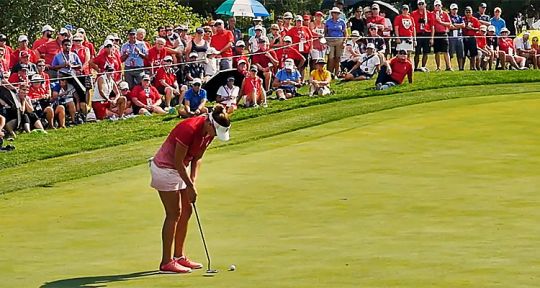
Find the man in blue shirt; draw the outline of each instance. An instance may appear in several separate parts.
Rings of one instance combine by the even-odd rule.
[[[506,23],[505,20],[500,17],[502,12],[501,8],[497,7],[494,10],[494,17],[490,19],[491,25],[493,25],[495,27],[496,31],[496,35],[499,36],[500,34],[501,29],[506,27]]]
[[[262,27],[262,35],[267,35],[266,27],[265,29],[262,25],[262,23],[263,19],[260,17],[258,17],[253,19],[254,25],[248,29],[248,36],[251,37],[255,36],[256,32],[256,28],[259,26]]]
[[[124,43],[121,48],[121,59],[125,65],[125,79],[131,89],[136,85],[141,82],[142,77],[144,73],[143,69],[144,65],[144,59],[147,57],[148,53],[146,46],[143,42],[136,40],[136,29],[131,29],[128,34],[128,42]]]
[[[465,28],[465,24],[464,20],[458,13],[458,5],[454,3],[450,5],[450,17],[452,24],[450,28],[449,47],[449,54],[451,58],[456,54],[457,58],[458,66],[460,71],[464,70],[465,57],[464,52],[464,47],[462,33],[462,29]]]
[[[78,71],[82,68],[82,63],[80,59],[76,53],[71,52],[72,42],[68,39],[64,39],[62,42],[62,51],[54,56],[53,60],[51,64],[51,69],[67,75],[73,75],[73,72]]]
[[[344,39],[348,37],[348,34],[346,24],[344,20],[340,18],[341,12],[338,7],[334,7],[330,12],[332,18],[326,21],[324,29],[326,39],[329,50],[328,61],[328,70],[332,73],[337,74],[339,70],[340,58],[343,53],[343,45]]]
[[[293,59],[286,59],[284,62],[284,68],[278,71],[276,74],[273,86],[277,88],[276,93],[279,100],[285,100],[296,96],[296,89],[302,85],[302,78],[300,72],[295,68]]]
[[[186,91],[184,98],[184,108],[179,111],[179,116],[183,118],[188,118],[206,113],[208,113],[208,110],[205,106],[207,99],[207,92],[205,89],[201,88],[202,82],[200,78],[195,78],[192,82],[192,87]]]

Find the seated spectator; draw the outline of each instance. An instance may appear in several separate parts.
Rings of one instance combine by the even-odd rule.
[[[343,52],[340,58],[340,63],[342,72],[345,73],[351,70],[356,63],[360,55],[361,55],[359,46],[356,42],[359,38],[359,32],[355,30],[351,32],[352,39],[347,40],[344,47]]]
[[[122,62],[120,57],[115,53],[114,48],[114,43],[110,40],[105,40],[103,50],[100,51],[96,57],[90,60],[89,65],[99,73],[103,73],[106,66],[113,66],[115,73],[113,73],[113,79],[118,83],[121,79],[121,74],[122,68],[121,64]]]
[[[378,26],[373,24],[371,25],[368,24],[369,30],[368,29],[368,34],[367,43],[373,43],[375,47],[375,52],[379,55],[380,61],[381,63],[385,61],[385,57],[386,49],[387,49],[386,44],[384,40],[381,36],[378,35]]]
[[[207,93],[205,89],[201,88],[202,84],[202,80],[196,77],[192,82],[192,86],[186,91],[184,99],[184,105],[183,109],[179,110],[179,116],[183,118],[188,118],[199,115],[203,114],[208,113],[208,109],[205,107],[207,100]]]
[[[26,75],[31,76],[39,71],[37,71],[37,66],[28,59],[30,59],[29,54],[25,51],[21,51],[20,53],[20,57],[18,58],[18,62],[12,67],[11,72],[9,79],[10,83],[16,83],[22,81],[27,81],[26,77],[19,75],[20,71],[24,68],[28,74]]]
[[[216,95],[216,102],[226,107],[227,112],[230,116],[237,108],[237,99],[239,95],[240,89],[239,87],[234,85],[235,79],[234,77],[228,77],[226,85],[221,86],[218,90]]]
[[[316,60],[315,69],[311,72],[310,85],[310,89],[309,96],[323,96],[331,94],[330,86],[331,80],[331,76],[330,72],[326,70],[325,66],[326,64],[325,60],[321,58],[321,59]]]
[[[90,57],[91,58],[95,57],[96,55],[96,50],[94,44],[88,40],[86,33],[84,28],[78,28],[77,30],[77,34],[81,35],[83,39],[82,41],[82,45],[87,48],[89,49]]]
[[[167,114],[160,106],[162,102],[161,98],[158,91],[155,87],[151,85],[151,80],[149,75],[145,75],[142,80],[141,84],[134,87],[131,94],[132,98],[132,108],[134,114],[150,116],[153,114]]]
[[[189,63],[184,66],[185,72],[184,72],[186,79],[186,81],[190,82],[194,80],[195,79],[200,79],[204,78],[205,68],[205,67],[202,60],[198,60],[198,54],[195,52],[191,52],[189,56],[189,61],[187,62]]]
[[[80,91],[87,101],[83,103],[87,103],[89,99],[90,93],[90,89],[92,89],[91,68],[89,64],[92,56],[89,48],[83,45],[84,36],[78,33],[73,36],[73,43],[71,51],[77,54],[82,64],[82,67],[80,71],[80,75],[78,77],[79,81],[85,88],[86,92]]]
[[[19,36],[18,41],[19,45],[17,49],[13,51],[11,55],[10,64],[11,68],[19,62],[20,55],[29,55],[29,62],[34,63],[38,63],[36,62],[40,59],[39,58],[36,52],[28,47],[28,38],[26,35],[23,35]]]
[[[285,65],[285,60],[290,59],[292,59],[297,67],[303,67],[306,61],[305,57],[296,50],[292,48],[292,39],[290,36],[286,36],[282,38],[285,46],[282,48],[277,50],[276,54],[278,58],[279,62],[280,60],[279,68],[283,68]]]
[[[531,32],[526,31],[525,33],[524,31],[522,37],[516,37],[514,40],[514,44],[517,51],[517,55],[523,57],[532,64],[535,69],[539,68],[538,67],[538,64],[537,59],[536,50],[532,49],[531,42],[529,41],[530,33]]]
[[[78,96],[75,87],[69,83],[67,79],[62,79],[52,87],[52,97],[51,101],[56,111],[60,105],[62,106],[65,114],[66,109],[70,117],[70,124],[82,124],[82,120],[76,117],[76,110],[75,100]],[[62,127],[61,122],[58,126]]]
[[[540,67],[540,51],[539,38],[535,36],[533,37],[532,38],[532,42],[531,49],[534,50],[537,58],[537,62]]]
[[[236,44],[234,50],[233,67],[238,67],[238,63],[240,60],[244,60],[247,62],[249,61],[248,56],[246,56],[244,52],[245,46],[246,46],[244,41],[240,40],[236,42]]]
[[[157,71],[155,79],[155,86],[160,94],[165,96],[165,105],[164,110],[167,112],[173,107],[181,103],[182,103],[183,94],[178,85],[176,79],[175,70],[172,65],[173,65],[173,58],[170,56],[166,56],[161,67]]]
[[[130,116],[133,112],[132,108],[131,95],[131,91],[127,82],[123,81],[118,84],[118,88],[121,96],[124,96],[126,99],[126,108],[124,114],[126,117]]]
[[[263,107],[267,107],[266,97],[266,93],[263,88],[262,79],[257,76],[258,70],[257,66],[253,65],[244,79],[240,91],[242,92],[244,105],[245,107],[249,107],[258,108],[261,103]]]
[[[18,94],[17,94],[19,101],[21,105],[21,109],[22,113],[21,122],[23,129],[23,131],[28,133],[34,130],[37,130],[41,132],[46,132],[38,115],[36,114],[32,104],[28,96],[29,88],[26,84],[21,84],[18,89]]]
[[[37,69],[37,73],[35,74],[42,76],[42,77],[44,80],[42,83],[42,87],[46,90],[49,95],[52,95],[51,88],[51,84],[49,76],[45,71],[46,66],[45,61],[44,59],[39,59],[36,64]]]
[[[277,72],[275,78],[273,86],[277,88],[276,93],[279,100],[286,100],[293,97],[297,95],[297,88],[302,85],[302,81],[301,74],[296,70],[293,59],[288,59],[284,61],[285,67]]]
[[[384,62],[379,73],[378,77],[376,81],[376,90],[384,90],[394,86],[402,84],[403,80],[407,75],[409,83],[413,83],[413,64],[409,61],[407,51],[405,50],[399,50],[397,56],[389,60]]]
[[[211,47],[207,50],[205,65],[204,63],[205,70],[204,75],[205,75],[203,83],[204,82],[206,82],[212,77],[219,72],[218,67],[218,63],[219,59],[215,58],[220,54],[215,48]]]
[[[274,69],[278,66],[279,62],[276,54],[274,50],[269,50],[269,43],[266,37],[260,38],[258,43],[259,47],[258,49],[260,53],[252,56],[252,64],[257,66],[260,75],[263,77],[265,85],[265,90],[269,91],[271,86]]]
[[[231,31],[225,29],[224,23],[221,19],[215,20],[214,28],[216,29],[216,33],[212,36],[210,45],[220,51],[220,55],[219,70],[226,70],[232,68],[232,61],[231,57],[233,56],[232,47],[234,43],[234,36]]]
[[[65,111],[63,106],[57,106],[54,112],[50,102],[51,96],[50,92],[43,87],[45,80],[40,74],[34,74],[31,79],[31,86],[29,87],[28,96],[35,112],[38,117],[42,119],[46,119],[43,124],[51,129],[55,129],[54,120],[54,115],[56,114],[58,118],[58,123],[60,128],[65,128]]]
[[[260,28],[261,28],[262,35],[266,35],[267,33],[266,29],[262,26],[263,20],[261,17],[257,17],[253,19],[253,26],[251,26],[248,30],[248,36],[251,37],[255,36],[257,33],[257,29]]]
[[[156,72],[157,68],[161,66],[162,64],[163,59],[169,54],[165,48],[166,42],[167,41],[163,38],[156,38],[155,43],[154,47],[153,47],[148,50],[147,57],[146,57],[144,62],[146,67],[152,68],[151,69],[151,73],[153,74]]]
[[[492,67],[492,63],[494,59],[494,55],[493,51],[488,48],[486,35],[487,35],[487,25],[480,25],[480,32],[476,39],[478,51],[477,63],[476,65],[477,70],[486,70],[489,65],[490,71]]]
[[[282,41],[282,37],[280,32],[280,28],[278,24],[272,24],[270,29],[271,33],[267,34],[267,38],[269,39],[270,44],[270,48],[272,49],[281,47],[283,45]]]
[[[367,80],[372,79],[374,75],[379,68],[380,64],[380,59],[375,52],[375,45],[372,43],[368,43],[366,47],[366,53],[362,54],[357,60],[356,64],[351,69],[350,73],[346,74],[344,80]]]
[[[527,69],[525,66],[526,62],[526,58],[516,55],[516,51],[513,40],[509,36],[510,31],[506,28],[502,28],[500,32],[499,43],[499,47],[500,51],[504,52],[504,55],[500,55],[500,58],[503,69],[505,69],[505,62],[509,62],[514,69],[523,70]]]
[[[93,91],[94,91],[92,99],[92,107],[96,116],[96,119],[101,120],[108,118],[113,120],[119,117],[123,117],[126,109],[127,100],[126,97],[121,95],[119,89],[111,75],[114,70],[110,65],[105,68],[107,73],[103,74],[97,78]]]

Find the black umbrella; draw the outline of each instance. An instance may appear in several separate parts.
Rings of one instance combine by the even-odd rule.
[[[202,87],[207,91],[207,95],[208,101],[215,101],[217,92],[220,86],[226,85],[228,77],[234,77],[236,86],[240,87],[245,76],[240,72],[236,69],[230,69],[228,70],[224,70],[219,72],[207,81]]]
[[[12,114],[17,116],[16,123],[16,127],[19,127],[21,119],[20,110],[18,109],[21,105],[16,94],[10,90],[2,86],[0,86],[0,99],[1,99],[10,106],[9,110],[10,109],[14,110],[16,112]]]

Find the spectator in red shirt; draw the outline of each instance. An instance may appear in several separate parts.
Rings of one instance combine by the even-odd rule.
[[[18,39],[19,45],[17,49],[12,52],[11,57],[10,64],[11,68],[16,64],[19,62],[19,58],[21,54],[21,52],[25,52],[29,57],[29,61],[32,63],[36,63],[40,59],[39,58],[36,52],[28,47],[28,37],[25,35],[20,35]]]
[[[68,39],[69,34],[68,29],[62,28],[58,34],[55,40],[51,40],[40,46],[36,48],[39,53],[39,57],[44,59],[49,68],[52,63],[53,59],[57,54],[61,52],[62,48],[62,42],[64,39]],[[51,69],[49,74],[51,77],[55,77],[56,71]]]
[[[487,44],[487,40],[486,36],[487,32],[487,25],[480,25],[480,31],[477,37],[477,45],[479,53],[479,57],[477,59],[476,67],[479,71],[480,69],[487,70],[488,63],[490,71],[492,67],[492,63],[494,59],[494,53],[492,53],[492,50],[488,49]]]
[[[0,48],[3,48],[5,51],[4,60],[6,63],[8,68],[12,66],[10,62],[11,58],[10,60],[13,51],[12,48],[7,45],[6,46],[7,38],[5,35],[1,34],[0,35]]]
[[[403,81],[406,75],[410,84],[413,83],[413,69],[412,64],[407,58],[407,50],[400,50],[397,56],[388,61],[385,62],[382,66],[376,81],[376,90],[384,90],[394,86],[402,84]]]
[[[38,39],[32,44],[32,48],[35,50],[37,49],[44,44],[48,42],[52,39],[52,33],[56,32],[55,31],[50,25],[44,25],[42,28],[41,33],[42,31],[42,37]]]
[[[172,106],[182,103],[183,93],[187,88],[186,86],[182,91],[179,89],[174,68],[173,67],[173,58],[169,55],[164,58],[162,67],[158,68],[155,80],[155,85],[157,89],[160,94],[165,96],[165,106],[164,110],[168,113],[171,108],[171,102],[174,97],[174,103],[172,103]]]
[[[108,66],[113,67],[115,72],[113,75],[113,77],[116,82],[120,81],[121,77],[121,60],[119,56],[115,53],[114,48],[114,43],[110,40],[106,40],[103,48],[99,55],[90,61],[89,65],[94,69],[100,73],[102,73],[105,71],[105,67]]]
[[[2,77],[0,77],[1,78],[6,79],[10,77],[10,74],[9,63],[7,59],[9,56],[7,53],[5,48],[1,47],[0,48],[0,73]]]
[[[145,59],[145,66],[147,67],[151,67],[151,73],[154,74],[155,72],[156,67],[158,67],[162,65],[163,60],[168,54],[167,50],[165,49],[166,41],[164,38],[156,38],[154,47],[150,48],[148,51],[147,57]]]
[[[452,71],[449,52],[449,44],[448,35],[449,27],[452,26],[452,23],[448,13],[442,10],[442,2],[439,0],[434,0],[434,9],[433,13],[434,23],[434,34],[435,38],[433,44],[434,51],[435,55],[436,66],[437,66],[436,70],[440,72],[440,57],[442,53],[445,61],[446,71]]]
[[[220,52],[221,58],[219,62],[219,70],[226,70],[232,68],[232,59],[233,53],[232,48],[234,41],[234,36],[232,32],[224,28],[224,23],[221,19],[215,20],[214,28],[216,29],[216,33],[212,36],[210,45]]]
[[[371,14],[370,16],[366,18],[366,24],[372,23],[373,24],[377,26],[379,36],[382,36],[386,28],[385,25],[385,18],[379,15],[380,9],[378,4],[374,3],[371,7]]]
[[[45,72],[46,65],[44,59],[39,59],[36,64],[37,69],[37,73],[35,74],[42,76],[42,77],[44,80],[42,83],[43,88],[47,91],[48,94],[51,94],[51,86],[50,79],[49,75]]]
[[[413,44],[416,38],[416,30],[414,24],[414,19],[410,16],[409,11],[409,5],[402,5],[402,14],[395,17],[394,22],[394,29],[396,36],[396,50],[404,50],[408,51],[409,56],[415,46]]]
[[[238,67],[238,62],[241,60],[245,60],[243,61],[249,62],[248,56],[246,54],[245,56],[244,50],[246,46],[245,42],[242,40],[240,40],[235,43],[234,51],[233,66],[234,68]]]
[[[276,53],[279,63],[279,68],[283,68],[284,67],[284,63],[286,59],[293,59],[295,63],[296,67],[303,67],[306,60],[306,58],[296,50],[292,48],[291,49],[292,39],[290,36],[286,36],[282,39],[285,45],[283,48],[277,50]]]
[[[142,80],[141,84],[134,87],[131,94],[132,98],[131,97],[133,112],[135,114],[145,115],[149,116],[153,114],[167,114],[160,106],[162,102],[161,98],[159,93],[155,87],[151,85],[150,80],[151,80],[149,75],[145,75]]]
[[[526,65],[526,58],[517,55],[514,43],[514,41],[509,37],[510,31],[505,27],[501,29],[499,39],[499,50],[504,52],[504,57],[501,57],[501,64],[504,70],[506,66],[504,63],[509,62],[513,68],[520,70],[526,70],[525,63]]]
[[[293,27],[293,24],[291,23],[293,19],[293,14],[290,12],[285,12],[283,16],[283,22],[280,28],[281,28],[282,37],[283,36],[285,36],[288,31]]]
[[[279,63],[278,58],[274,50],[269,50],[269,43],[267,38],[261,38],[258,44],[260,53],[252,56],[252,64],[258,68],[259,74],[261,74],[264,79],[265,86],[265,90],[268,91],[270,90],[272,80],[272,76],[275,71],[275,67],[277,67]]]
[[[433,21],[432,14],[427,9],[426,0],[417,0],[418,9],[412,12],[411,15],[415,22],[414,25],[416,30],[417,42],[416,46],[415,51],[414,63],[415,71],[427,72],[428,70],[426,66],[429,54],[434,41],[433,36]],[[419,68],[420,54],[422,54],[422,66]]]
[[[83,38],[82,43],[83,46],[89,49],[90,57],[92,58],[96,56],[96,51],[95,47],[93,43],[89,41],[86,35],[85,29],[82,28],[78,28],[77,30],[77,34],[80,34],[82,37]]]
[[[286,35],[291,37],[293,45],[292,48],[300,52],[305,59],[309,59],[309,53],[311,49],[311,44],[313,36],[309,28],[303,25],[303,20],[301,16],[297,16],[295,20],[295,26],[290,29],[286,34]],[[307,64],[306,60],[303,65],[297,67],[301,73],[304,77],[304,71]]]
[[[480,24],[479,20],[472,15],[472,9],[469,5],[465,9],[465,15],[463,18],[465,23],[465,27],[463,30],[464,40],[463,38],[464,48],[464,52],[465,56],[469,55],[470,59],[470,70],[476,70],[476,60],[478,53],[476,38],[475,38],[478,33],[480,29]]]
[[[240,90],[241,95],[244,95],[243,100],[245,107],[251,107],[258,108],[260,104],[264,107],[267,107],[266,97],[266,93],[263,87],[262,79],[257,76],[258,71],[257,66],[253,65],[244,79],[241,86]]]
[[[50,101],[51,96],[50,91],[51,90],[47,91],[43,86],[45,79],[39,74],[32,75],[32,79],[28,94],[33,107],[38,116],[43,117],[47,120],[48,124],[48,128],[54,129],[54,117],[56,113],[58,121],[58,126],[61,128],[65,128],[65,108],[61,105],[57,105],[57,106],[54,112]]]

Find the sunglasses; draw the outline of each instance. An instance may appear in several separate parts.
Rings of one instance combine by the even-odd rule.
[[[106,45],[108,46],[105,46],[105,48],[112,48],[114,46],[110,45]]]
[[[44,68],[47,66],[43,65],[37,65],[38,68]]]
[[[425,3],[419,3],[416,5],[421,6],[425,5]]]
[[[209,30],[205,30],[204,32],[207,33],[211,33],[213,31]]]
[[[145,82],[149,82],[151,80],[149,79],[144,79],[141,81]]]
[[[63,33],[59,35],[62,35],[60,36],[66,37],[69,35],[67,33]]]
[[[64,44],[63,46],[67,47],[71,47],[73,45],[69,44]]]
[[[193,86],[197,86],[197,87],[202,85],[199,83],[195,83],[191,85]]]
[[[125,89],[121,89],[121,91],[129,91],[129,88],[123,88]]]

